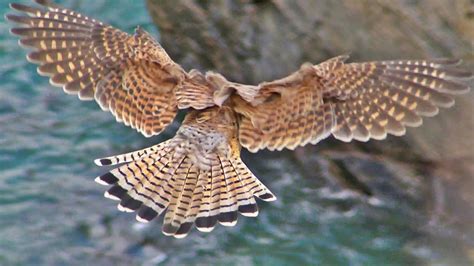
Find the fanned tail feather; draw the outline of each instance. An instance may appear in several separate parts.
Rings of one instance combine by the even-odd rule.
[[[265,201],[271,201],[277,198],[256,178],[238,157],[226,158],[217,154],[211,154],[210,169],[202,170],[195,163],[192,158],[185,153],[177,152],[179,143],[172,139],[151,147],[130,153],[98,159],[94,162],[99,165],[111,165],[124,164],[96,178],[97,183],[113,186],[104,193],[106,197],[120,201],[117,209],[127,212],[137,211],[137,220],[141,222],[148,222],[166,211],[162,230],[164,234],[182,238],[186,236],[195,224],[198,230],[205,232],[211,231],[218,222],[226,226],[231,226],[235,225],[239,211],[242,215],[253,217],[259,213],[254,197],[258,197]]]

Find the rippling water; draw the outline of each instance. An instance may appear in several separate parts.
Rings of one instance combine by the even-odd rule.
[[[440,244],[426,236],[413,221],[408,222],[406,217],[413,217],[398,208],[399,202],[374,202],[344,190],[332,189],[330,171],[324,169],[325,159],[314,154],[306,160],[322,167],[308,169],[292,162],[287,153],[253,155],[245,154],[245,160],[280,199],[272,204],[260,203],[261,211],[258,218],[240,218],[235,228],[218,227],[210,234],[194,232],[183,241],[163,236],[158,222],[145,225],[135,222],[134,215],[117,212],[115,203],[102,197],[104,188],[93,182],[94,177],[105,171],[92,164],[94,158],[133,150],[158,142],[160,138],[146,139],[132,130],[116,122],[110,114],[100,111],[94,102],[81,102],[74,97],[64,95],[61,90],[51,87],[46,78],[39,77],[35,70],[24,58],[25,52],[16,45],[17,39],[7,34],[9,26],[2,20],[0,24],[0,233],[0,265],[79,265],[93,264],[100,265],[159,264],[167,265],[186,264],[267,265],[310,264],[333,265],[378,265],[382,264],[401,265],[435,263],[448,264],[468,264],[467,259],[456,255],[456,240],[441,239],[447,243]],[[142,1],[77,1],[67,0],[60,3],[131,32],[136,25],[142,25],[153,34],[157,34]],[[8,11],[7,1],[1,0],[0,9],[2,15]],[[451,258],[446,258],[441,250],[445,248],[453,250]]]

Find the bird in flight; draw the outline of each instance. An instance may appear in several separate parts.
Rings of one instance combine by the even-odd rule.
[[[470,89],[466,81],[473,77],[472,73],[459,67],[460,60],[450,59],[382,61],[346,64],[347,56],[339,56],[315,65],[306,62],[295,72],[284,78],[255,85],[246,85],[229,81],[220,74],[211,71],[204,73],[194,69],[188,72],[172,60],[156,40],[139,27],[130,35],[111,26],[68,9],[57,6],[45,0],[36,0],[38,7],[13,3],[10,7],[22,14],[7,14],[6,19],[20,26],[10,29],[13,34],[20,36],[19,44],[33,49],[26,57],[29,61],[38,65],[38,73],[49,77],[51,85],[62,87],[65,93],[76,95],[82,100],[95,100],[102,110],[111,112],[117,120],[148,137],[160,134],[174,119],[178,110],[185,109],[188,113],[174,137],[151,147],[128,153],[95,160],[96,165],[118,167],[96,178],[97,183],[111,187],[105,193],[106,197],[119,201],[118,210],[136,213],[136,220],[147,223],[164,212],[163,233],[178,238],[185,237],[194,226],[200,231],[209,232],[219,223],[225,226],[236,225],[238,214],[253,217],[259,213],[255,197],[268,202],[277,199],[268,188],[256,178],[240,158],[241,147],[251,151],[292,149],[309,143],[314,144],[330,136],[346,142],[353,140],[385,139],[388,134],[402,136],[407,127],[421,126],[423,116],[435,116],[441,108],[450,107],[455,103],[451,95],[466,93]]]

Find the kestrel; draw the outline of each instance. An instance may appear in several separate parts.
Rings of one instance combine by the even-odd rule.
[[[27,56],[28,61],[38,64],[38,73],[49,77],[51,84],[61,87],[66,93],[78,95],[80,100],[95,100],[104,111],[110,111],[117,120],[149,137],[160,134],[174,119],[179,108],[189,110],[174,138],[142,150],[95,160],[96,165],[121,165],[96,179],[99,184],[111,186],[105,193],[106,197],[119,201],[118,209],[127,212],[136,211],[136,220],[147,223],[164,212],[163,234],[180,238],[185,237],[194,224],[199,231],[209,232],[219,223],[225,226],[235,226],[239,213],[245,216],[257,216],[258,210],[255,197],[271,202],[277,198],[252,173],[240,158],[241,146],[250,151],[291,149],[311,143],[315,144],[331,135],[342,141],[384,139],[389,134],[400,136],[404,134],[407,127],[421,126],[423,116],[435,116],[440,108],[450,107],[455,103],[451,95],[465,93],[470,89],[466,82],[473,74],[458,67],[460,60],[449,59],[384,61],[359,63],[346,63],[347,56],[339,56],[316,65],[305,63],[294,73],[281,79],[256,85],[246,85],[232,82],[216,72],[186,71],[169,57],[165,50],[146,32],[138,27],[132,36],[99,21],[42,0],[36,0],[38,7],[11,3],[11,8],[23,14],[8,14],[5,18],[21,26],[11,29],[12,33],[20,36],[20,45],[34,49]]]

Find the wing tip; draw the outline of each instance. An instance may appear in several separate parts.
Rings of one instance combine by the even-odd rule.
[[[33,53],[30,53],[26,55],[26,57],[27,61],[33,64],[41,64],[44,63],[40,60],[34,58],[32,54]]]
[[[17,11],[23,12],[26,10],[24,9],[30,7],[19,3],[14,2],[9,4],[9,8]]]
[[[418,120],[414,121],[412,121],[404,123],[405,126],[410,127],[419,127],[423,125],[423,119],[420,117]]]
[[[24,36],[24,28],[10,28],[9,30],[10,34],[17,36]],[[5,15],[5,19],[8,20],[8,19]]]
[[[9,3],[8,5],[10,9],[14,9],[14,6],[18,3],[12,2],[14,3]]]
[[[53,74],[46,72],[45,72],[41,70],[41,67],[37,67],[37,72],[40,76],[49,77]],[[51,82],[51,80],[50,78],[50,84],[54,86],[58,86]],[[28,61],[28,57],[27,55],[27,59]]]
[[[406,134],[406,127],[404,126],[401,127],[403,128],[388,131],[388,133],[394,136],[400,137]]]
[[[470,86],[464,84],[462,84],[466,86],[459,88],[455,90],[451,90],[450,89],[449,94],[455,95],[459,95],[466,94],[471,90]],[[473,77],[469,77],[471,78],[466,78],[469,80]]]
[[[332,133],[332,134],[334,137],[336,139],[343,142],[348,143],[352,141],[353,137],[351,134],[351,136],[347,136],[339,134],[335,132]]]
[[[463,63],[463,59],[459,58],[442,57],[440,58],[436,58],[432,60],[431,61],[436,64],[441,65],[457,66]]]
[[[50,1],[46,0],[33,0],[35,3],[40,5],[45,6],[47,7],[52,5],[52,3]]]
[[[18,20],[19,20],[19,16],[14,14],[13,14],[8,13],[4,15],[4,19],[8,22],[19,23]],[[10,3],[10,7],[11,9],[11,5]]]
[[[78,92],[73,92],[71,93],[70,91],[66,91],[66,84],[57,82],[55,82],[54,77],[50,77],[49,80],[49,82],[52,86],[57,87],[62,87],[62,88],[65,93],[65,94],[70,95],[76,95],[77,93]]]

